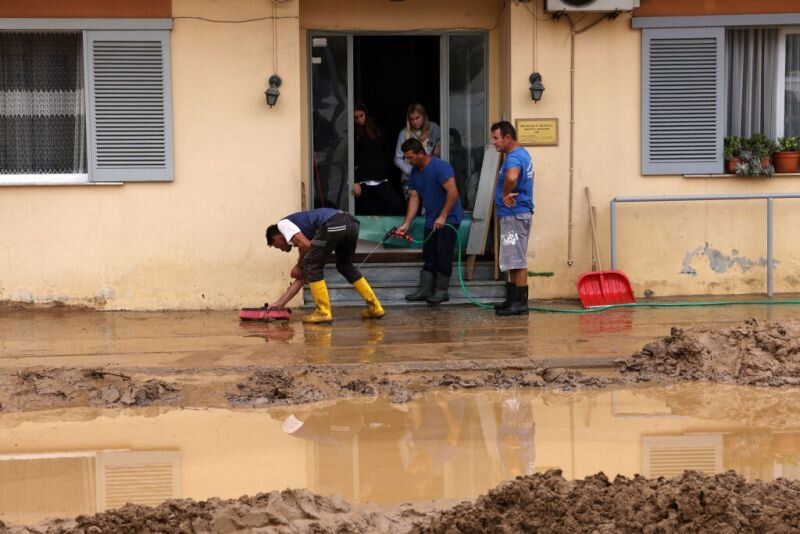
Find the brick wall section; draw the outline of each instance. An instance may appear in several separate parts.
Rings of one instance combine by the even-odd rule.
[[[1,0],[0,5],[0,18],[168,18],[172,16],[172,0]]]
[[[796,0],[641,0],[641,6],[633,12],[635,17],[664,16],[689,16],[712,15],[763,14],[800,12],[800,1]]]

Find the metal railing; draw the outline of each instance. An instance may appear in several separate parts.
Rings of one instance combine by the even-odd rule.
[[[800,193],[775,193],[773,194],[741,194],[719,195],[688,195],[666,196],[626,196],[613,198],[610,202],[610,226],[611,268],[616,270],[618,265],[616,232],[617,222],[617,203],[675,202],[694,201],[741,200],[767,200],[767,295],[771,297],[774,293],[774,280],[773,205],[775,199],[800,199]]]

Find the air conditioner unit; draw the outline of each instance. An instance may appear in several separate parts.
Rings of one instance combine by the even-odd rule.
[[[630,11],[639,6],[640,0],[547,0],[547,10],[553,12],[567,11],[596,12]]]

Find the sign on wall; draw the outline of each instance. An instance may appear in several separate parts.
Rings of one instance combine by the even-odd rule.
[[[517,135],[519,144],[523,146],[558,146],[558,118],[536,118],[534,119],[516,119],[516,125]]]

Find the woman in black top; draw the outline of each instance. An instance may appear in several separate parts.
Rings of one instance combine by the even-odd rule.
[[[355,200],[356,215],[405,215],[405,205],[404,200],[399,190],[395,188],[390,178],[390,170],[391,152],[383,133],[368,114],[367,107],[360,103],[355,106],[354,114],[355,126],[355,183],[352,190]]]

